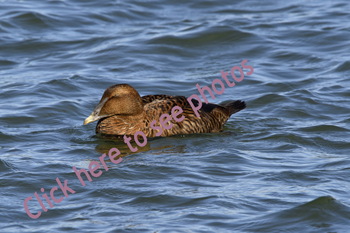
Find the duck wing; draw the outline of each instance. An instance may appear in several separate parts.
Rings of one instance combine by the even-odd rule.
[[[165,109],[171,110],[174,106],[178,106],[182,108],[184,111],[187,110],[194,112],[193,111],[191,106],[188,102],[186,97],[182,96],[157,95],[149,95],[141,97],[143,101],[144,105],[147,109],[152,108],[161,108],[165,111]],[[202,107],[201,107],[200,111],[208,113],[212,112],[215,108],[221,108],[221,110],[227,109],[223,106],[215,104],[210,103],[206,104],[207,103],[202,103]],[[196,108],[199,104],[199,103],[196,99],[192,99],[191,101]],[[168,112],[164,112],[163,113],[167,113]]]
[[[206,133],[221,131],[223,126],[233,112],[240,111],[235,108],[237,107],[241,108],[246,105],[241,101],[235,101],[223,106],[210,103],[202,103],[201,109],[198,112],[200,116],[199,119],[194,112],[186,97],[182,96],[154,95],[149,95],[141,97],[143,101],[146,115],[144,122],[145,128],[142,130],[150,137],[155,137],[155,134],[159,131],[149,127],[152,121],[156,120],[156,124],[153,126],[160,126],[160,118],[162,114],[172,115],[171,111],[173,107],[178,106],[184,111],[176,118],[179,118],[185,116],[184,120],[177,122],[173,119],[167,124],[174,124],[170,129],[166,130],[163,129],[161,136],[169,136],[177,134]],[[198,101],[192,98],[192,102],[195,107],[199,105]]]

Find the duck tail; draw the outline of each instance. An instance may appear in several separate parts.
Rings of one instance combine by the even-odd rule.
[[[229,110],[229,114],[231,117],[231,115],[244,109],[245,107],[246,109],[246,105],[245,102],[240,100],[237,100],[226,104],[225,107]]]

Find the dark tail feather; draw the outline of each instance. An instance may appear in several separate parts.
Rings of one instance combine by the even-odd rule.
[[[238,101],[234,101],[229,103],[225,105],[226,109],[227,107],[229,111],[229,114],[230,116],[235,113],[240,111],[241,110],[242,110],[247,107],[246,106],[245,102],[240,100],[236,100]]]

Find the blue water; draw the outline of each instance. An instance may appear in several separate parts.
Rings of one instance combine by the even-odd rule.
[[[270,232],[349,232],[350,222],[350,103],[350,3],[346,0],[326,1],[175,1],[171,0],[163,1],[42,1],[0,1],[0,177],[0,232]],[[120,83],[128,83],[142,95],[161,94],[190,96],[199,93],[195,85],[210,86],[212,81],[241,63],[246,58],[255,72],[214,99],[207,98],[214,103],[240,99],[246,102],[247,108],[231,117],[222,133],[178,136],[148,140],[147,145],[134,153],[122,142],[95,137],[96,122],[83,126],[84,119],[90,115],[107,87]],[[118,148],[124,157],[121,163],[106,162],[109,169],[96,178],[82,186],[72,167],[88,169],[90,163],[114,147]],[[57,186],[56,178],[68,181],[68,186],[77,192],[51,207],[42,199],[48,211],[44,213],[33,193],[42,195],[41,188],[49,195],[50,188]],[[27,204],[32,213],[42,212],[39,218],[31,219],[24,210],[24,200],[30,196],[34,198]],[[59,188],[55,193],[56,198],[64,196]]]

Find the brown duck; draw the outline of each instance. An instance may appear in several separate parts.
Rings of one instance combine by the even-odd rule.
[[[231,102],[225,105],[207,104],[203,102],[202,106],[198,112],[200,116],[198,119],[187,100],[185,96],[149,95],[141,97],[134,88],[127,84],[117,84],[106,89],[99,103],[90,116],[84,121],[84,125],[99,120],[96,127],[96,133],[104,137],[114,137],[121,138],[125,135],[129,136],[133,135],[138,131],[142,131],[148,138],[155,137],[159,130],[150,127],[150,123],[155,120],[157,123],[153,126],[160,126],[159,120],[161,115],[165,113],[171,115],[171,111],[174,106],[178,106],[182,108],[183,112],[177,117],[185,116],[184,120],[178,122],[171,118],[170,123],[174,125],[169,129],[163,129],[161,136],[169,136],[179,134],[206,133],[216,133],[223,130],[223,126],[227,121],[231,115],[245,108],[246,106],[244,101],[239,100]],[[195,99],[191,102],[197,107],[199,103]]]

